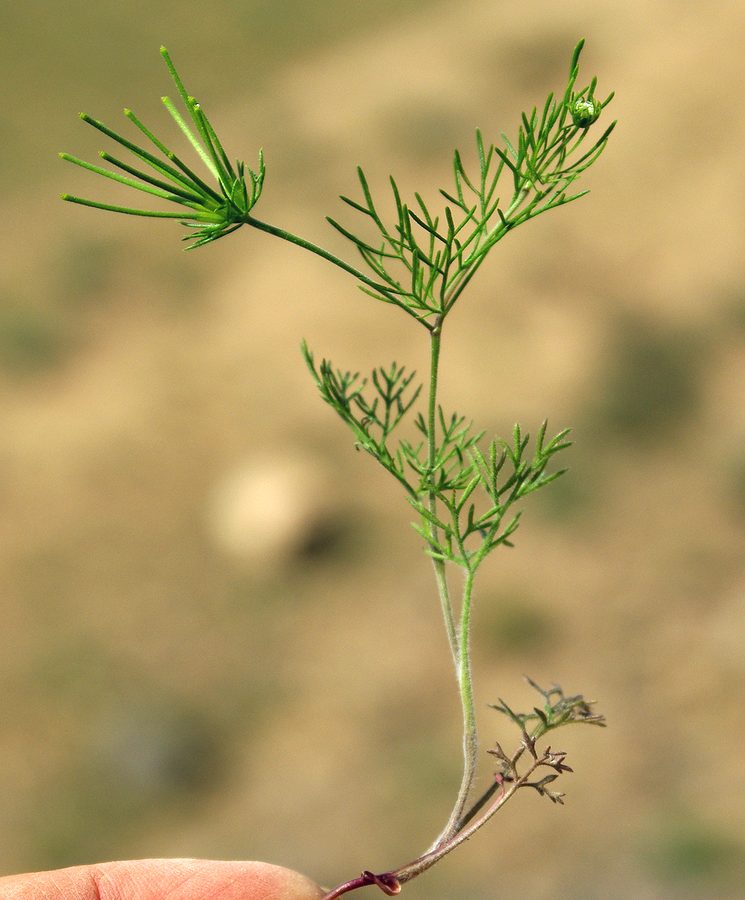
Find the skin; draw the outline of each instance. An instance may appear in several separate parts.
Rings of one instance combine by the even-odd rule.
[[[0,878],[0,900],[321,900],[324,891],[298,872],[261,862],[235,862],[183,859],[155,859],[104,863]]]

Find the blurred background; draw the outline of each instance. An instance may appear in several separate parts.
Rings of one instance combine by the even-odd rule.
[[[708,9],[684,2],[392,2],[84,2],[4,4],[0,41],[5,101],[0,130],[2,203],[0,289],[0,871],[8,872],[143,855],[262,858],[301,869],[324,884],[402,864],[428,846],[447,816],[460,775],[460,717],[432,578],[402,496],[318,399],[298,352],[300,338],[344,368],[363,369],[393,360],[425,370],[427,342],[406,317],[359,294],[350,278],[301,251],[248,229],[195,253],[183,254],[178,224],[112,216],[58,202],[62,191],[130,203],[129,192],[57,160],[60,149],[92,160],[106,140],[76,118],[81,109],[126,132],[120,109],[129,105],[160,134],[174,131],[158,97],[173,90],[157,49],[164,42],[233,153],[252,165],[263,145],[269,172],[258,216],[347,254],[323,216],[347,217],[336,195],[355,195],[358,162],[380,194],[392,172],[407,195],[449,185],[453,146],[473,160],[473,131],[515,134],[519,113],[562,87],[575,41],[587,37],[580,82],[599,75],[599,93],[618,92],[607,116],[621,120],[605,155],[585,180],[591,195],[518,231],[496,249],[451,322],[444,358],[443,402],[498,435],[542,421],[575,430],[569,475],[529,503],[514,549],[497,553],[485,568],[474,617],[477,697],[483,746],[516,737],[488,705],[501,695],[517,709],[534,703],[521,674],[597,699],[610,728],[565,730],[553,743],[570,754],[564,808],[523,795],[458,853],[404,891],[413,900],[737,897],[745,874],[745,768],[742,764],[745,612],[745,276],[741,240],[745,221],[743,3]]]

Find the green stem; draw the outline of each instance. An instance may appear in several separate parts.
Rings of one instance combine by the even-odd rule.
[[[433,563],[442,612],[456,673],[458,672],[459,662],[459,655],[458,636],[455,624],[452,606],[449,593],[449,588],[446,575],[445,564],[442,560],[434,559]]]
[[[434,848],[410,863],[384,875],[378,878],[395,878],[400,885],[416,877],[431,867],[458,846],[468,840],[500,810],[529,780],[535,771],[541,765],[540,761],[535,761],[521,776],[507,786],[501,783],[498,795],[479,816],[465,825],[460,829],[456,829],[449,838],[443,838]]]
[[[294,244],[319,256],[352,275],[366,286],[377,292],[387,301],[401,308],[431,331],[433,327],[403,303],[401,299],[387,287],[376,282],[354,267],[325,249],[285,230],[257,219],[249,215],[245,218],[246,223],[264,232]]]
[[[428,469],[431,477],[434,477],[437,448],[436,422],[437,418],[437,399],[439,364],[441,345],[442,316],[435,321],[430,333],[430,373],[427,414]],[[456,672],[458,672],[460,655],[458,638],[446,574],[445,563],[443,559],[433,558],[433,563],[442,613]],[[436,494],[430,485],[428,496],[429,512],[435,517],[437,512]],[[437,541],[438,529],[431,521],[429,527],[433,542]]]
[[[457,669],[459,690],[463,715],[463,748],[464,762],[462,779],[457,798],[446,827],[434,846],[440,847],[449,842],[459,830],[466,810],[476,774],[478,742],[474,700],[471,655],[471,617],[473,586],[476,567],[471,565],[467,570],[463,591],[458,642],[459,654]]]
[[[445,562],[441,559],[433,559],[434,566],[443,616],[453,658],[460,695],[463,718],[463,744],[464,762],[462,779],[456,802],[446,827],[434,845],[438,847],[453,838],[466,807],[475,775],[477,758],[477,735],[474,706],[470,651],[470,615],[473,580],[475,568],[468,568],[463,594],[459,630],[456,625],[445,572]],[[430,336],[431,343],[430,376],[427,415],[428,467],[430,478],[434,477],[437,455],[437,396],[442,326],[444,317],[440,316],[434,324]],[[437,499],[434,486],[430,484],[428,495],[429,509],[434,519],[437,512]],[[438,539],[437,528],[432,521],[429,526],[434,544]]]

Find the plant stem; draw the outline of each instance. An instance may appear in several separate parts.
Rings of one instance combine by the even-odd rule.
[[[432,849],[437,849],[449,842],[458,831],[461,826],[477,770],[478,739],[474,703],[470,644],[472,596],[475,567],[468,567],[463,592],[460,619],[458,674],[458,680],[463,718],[463,752],[464,762],[462,779],[456,801],[446,826]]]
[[[542,761],[537,758],[522,775],[511,782],[503,782],[497,785],[482,798],[477,809],[470,811],[465,821],[450,838],[441,842],[431,850],[409,863],[394,870],[377,875],[367,871],[360,876],[339,886],[324,896],[323,900],[335,900],[345,894],[366,886],[376,885],[388,895],[398,894],[402,885],[423,873],[458,846],[466,841],[490,819],[527,783]],[[521,747],[512,758],[513,767],[523,752],[525,747]]]
[[[463,773],[457,799],[445,829],[432,847],[439,847],[454,835],[465,810],[476,770],[477,754],[477,737],[474,707],[470,652],[470,616],[474,569],[469,567],[464,587],[459,631],[456,626],[443,560],[435,558],[433,562],[443,616],[453,658],[463,714],[463,752],[464,756]],[[430,334],[430,376],[427,414],[428,466],[431,479],[434,475],[437,459],[437,395],[443,319],[442,314],[434,324]],[[437,497],[434,485],[430,483],[428,491],[428,506],[434,520],[437,512]],[[437,528],[432,520],[429,525],[434,544],[437,539]]]
[[[245,222],[259,230],[294,244],[319,256],[352,275],[369,288],[377,292],[387,301],[399,307],[430,330],[434,328],[403,303],[401,299],[387,287],[376,282],[363,273],[334,254],[311,242],[292,233],[248,215]]]
[[[418,876],[475,834],[529,779],[538,766],[537,761],[518,779],[507,786],[501,785],[502,789],[499,794],[480,816],[453,834],[449,839],[443,841],[437,846],[414,861],[389,873],[385,876],[393,876],[402,884]]]
[[[430,331],[430,372],[427,413],[428,467],[430,478],[434,477],[437,448],[436,432],[437,426],[437,394],[443,317],[438,317]],[[444,560],[433,558],[433,565],[444,622],[456,672],[458,672],[460,656],[459,642],[448,585]],[[431,515],[436,516],[436,495],[431,484],[428,493],[428,504]],[[429,522],[429,528],[433,539],[437,540],[437,529],[433,522]]]
[[[398,879],[393,875],[389,873],[385,873],[382,875],[376,875],[369,871],[364,871],[360,876],[338,886],[333,890],[325,895],[321,900],[335,900],[345,894],[366,886],[377,885],[386,895],[391,896],[398,895],[401,891],[401,885]]]
[[[510,230],[516,227],[521,223],[513,221],[511,217],[520,207],[529,193],[529,189],[523,188],[515,193],[508,208],[503,214],[504,219],[507,224],[500,224],[491,232],[487,235],[486,246],[488,250]],[[486,258],[487,252],[482,249],[482,255],[467,271],[464,276],[448,289],[445,307],[446,312],[450,310],[463,292]]]

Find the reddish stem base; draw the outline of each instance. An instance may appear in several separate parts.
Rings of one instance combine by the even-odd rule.
[[[389,873],[385,873],[378,875],[366,870],[357,878],[351,880],[340,885],[324,896],[323,900],[332,900],[352,891],[364,887],[374,885],[378,887],[388,896],[394,896],[399,894],[402,886],[398,879],[393,875]]]

